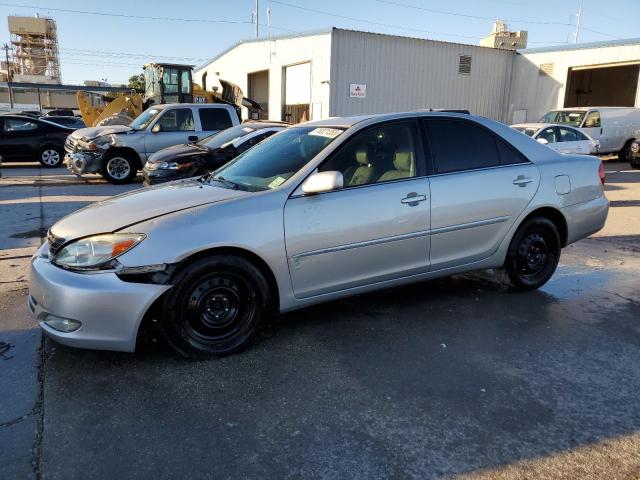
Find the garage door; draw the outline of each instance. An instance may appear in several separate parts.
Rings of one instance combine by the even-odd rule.
[[[311,98],[311,62],[299,64],[285,67],[285,84],[283,116],[283,120],[298,124],[301,120],[310,120],[309,113]]]
[[[634,107],[638,93],[638,85],[640,70],[640,65],[636,63],[623,65],[600,65],[585,67],[574,67],[568,71],[567,87],[564,107],[597,106],[611,106]]]

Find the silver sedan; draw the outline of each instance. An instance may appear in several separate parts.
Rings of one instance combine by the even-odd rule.
[[[330,119],[291,127],[253,148],[210,175],[131,192],[84,208],[53,225],[46,241],[32,260],[29,305],[44,332],[63,344],[89,348],[134,351],[140,324],[154,320],[167,341],[181,354],[195,359],[227,355],[248,345],[262,325],[277,314],[342,297],[478,269],[497,269],[499,278],[516,290],[536,289],[548,281],[556,269],[562,248],[603,228],[609,204],[603,193],[604,169],[596,157],[561,155],[503,124],[468,114],[415,112]]]

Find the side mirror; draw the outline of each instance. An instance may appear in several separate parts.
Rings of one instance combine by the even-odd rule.
[[[327,171],[323,172],[318,172],[313,174],[307,178],[301,187],[303,192],[307,194],[311,194],[327,192],[344,188],[343,187],[343,176],[341,172],[335,171]]]
[[[544,138],[537,138],[536,140],[540,143],[544,145],[548,145],[549,141]]]
[[[156,133],[158,133],[162,131],[162,127],[160,123],[157,123],[152,127],[151,132],[155,134]]]

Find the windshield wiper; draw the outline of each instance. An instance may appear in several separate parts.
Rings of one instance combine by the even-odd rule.
[[[214,181],[218,181],[223,184],[229,188],[236,190],[239,189],[239,184],[236,183],[226,179],[221,176],[217,176],[212,178]]]

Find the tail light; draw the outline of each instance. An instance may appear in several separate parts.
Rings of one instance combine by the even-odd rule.
[[[602,185],[604,186],[605,182],[605,177],[606,177],[605,173],[605,169],[602,161],[600,161],[599,169],[598,174],[599,172],[599,177]]]

